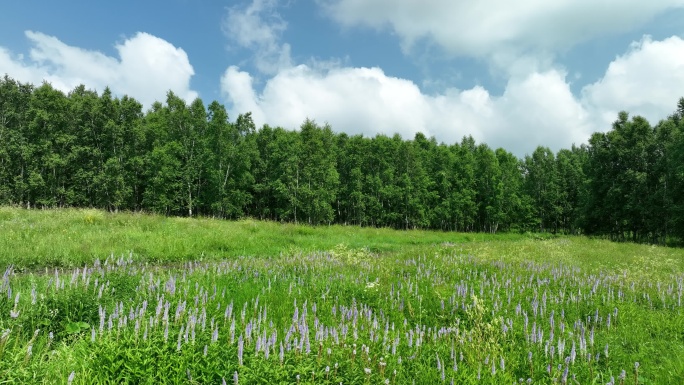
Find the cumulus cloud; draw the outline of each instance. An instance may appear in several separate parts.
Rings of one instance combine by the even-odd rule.
[[[628,111],[632,115],[641,115],[654,123],[672,113],[675,109],[677,100],[684,95],[684,39],[675,36],[659,41],[654,41],[646,35],[641,41],[633,43],[627,53],[617,58],[609,65],[604,77],[595,83],[584,88],[582,94],[586,105],[600,115],[604,125],[614,121],[617,113],[622,110]]]
[[[486,57],[501,55],[511,57],[528,52],[543,52],[563,50],[590,38],[631,30],[650,21],[655,16],[672,9],[684,7],[684,0],[562,0],[556,1],[534,0],[521,0],[513,2],[506,0],[486,0],[478,1],[456,0],[433,0],[425,3],[412,0],[318,0],[333,20],[346,27],[363,26],[374,28],[389,28],[401,38],[405,49],[409,50],[418,40],[427,39],[455,55]]]
[[[589,128],[586,113],[578,101],[573,98],[563,73],[553,71],[511,80],[502,96],[494,97],[481,87],[466,90],[450,89],[438,95],[426,95],[411,81],[388,76],[380,68],[340,68],[324,70],[302,65],[280,72],[268,81],[261,93],[254,90],[249,74],[231,66],[222,77],[222,90],[232,104],[233,114],[252,111],[257,125],[266,123],[293,129],[297,127],[307,118],[330,123],[334,129],[352,134],[362,133],[367,135],[400,133],[404,138],[412,138],[417,131],[446,142],[457,142],[467,134],[494,147],[501,146],[520,155],[531,151],[538,145],[547,145],[557,149],[587,139]]]
[[[65,44],[55,37],[38,32],[26,31],[26,36],[32,44],[28,57],[20,54],[14,54],[7,49],[0,47],[0,73],[6,73],[10,76],[21,81],[39,84],[44,80],[50,82],[54,87],[66,92],[81,84],[102,91],[107,85],[116,94],[121,95],[126,94],[134,97],[148,107],[155,101],[164,101],[167,90],[172,90],[178,95],[188,101],[197,97],[198,93],[190,89],[190,79],[195,74],[185,51],[160,38],[141,32],[119,44],[114,45],[120,58],[110,57],[100,52],[87,50]]]
[[[231,112],[236,116],[241,113],[251,112],[253,118],[260,126],[267,122],[267,118],[264,114],[260,105],[259,99],[253,87],[253,80],[250,74],[240,70],[235,66],[231,66],[225,72],[221,79],[221,89],[225,97],[232,107]]]
[[[684,41],[677,36],[661,41],[646,39],[632,45],[628,52],[611,63],[601,79],[585,87],[579,97],[572,94],[565,71],[555,68],[511,76],[502,95],[492,95],[480,86],[465,90],[450,88],[438,94],[426,94],[412,81],[388,76],[379,68],[319,67],[302,65],[282,70],[267,81],[261,91],[255,90],[250,74],[235,67],[228,68],[222,78],[222,90],[233,114],[252,111],[257,125],[266,123],[295,129],[307,118],[330,123],[335,130],[353,134],[362,133],[367,135],[399,133],[410,139],[417,131],[452,144],[467,134],[494,147],[503,147],[519,156],[530,153],[539,145],[548,146],[554,150],[585,142],[592,132],[609,130],[619,110],[625,109],[636,114],[641,114],[654,123],[672,112],[684,86]]]
[[[286,43],[280,44],[279,40],[283,32],[287,28],[287,24],[280,16],[277,11],[278,4],[277,0],[254,0],[251,4],[244,6],[234,6],[230,8],[222,26],[224,33],[232,43],[242,48],[248,48],[255,52],[254,58],[257,69],[263,73],[274,74],[283,68],[292,67],[292,61],[290,55],[290,46]]]

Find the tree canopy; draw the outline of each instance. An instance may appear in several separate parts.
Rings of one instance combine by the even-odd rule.
[[[114,97],[108,88],[99,94],[80,85],[66,95],[47,83],[37,86],[21,83],[7,76],[0,79],[0,204],[29,207],[94,207],[109,210],[143,210],[167,215],[216,217],[234,219],[243,217],[308,223],[313,225],[334,223],[407,229],[418,228],[457,231],[531,231],[599,235],[615,239],[659,243],[684,240],[684,97],[678,101],[675,112],[653,126],[645,119],[621,111],[608,131],[593,134],[586,145],[553,152],[545,146],[520,159],[504,149],[493,149],[466,136],[460,143],[443,144],[420,133],[407,140],[397,135],[368,137],[334,132],[332,128],[307,119],[296,132],[266,125],[257,129],[248,111],[231,121],[224,106],[215,101],[206,106],[200,98],[188,103],[170,91],[164,103],[157,102],[145,113],[141,104],[131,97]]]

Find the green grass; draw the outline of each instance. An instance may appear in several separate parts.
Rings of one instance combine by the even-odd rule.
[[[421,231],[405,231],[347,226],[324,226],[318,227],[251,220],[231,221],[180,218],[134,213],[111,213],[95,210],[72,209],[58,210],[26,210],[0,207],[0,255],[4,256],[0,264],[5,265],[12,264],[17,268],[35,268],[45,266],[57,266],[74,267],[113,255],[117,257],[132,253],[134,260],[154,262],[173,262],[203,259],[213,260],[243,256],[276,257],[285,252],[327,250],[341,243],[352,248],[365,248],[378,253],[395,253],[448,242],[463,242],[493,240],[499,237],[485,234],[462,234]],[[523,236],[506,236],[521,240]]]
[[[47,267],[77,267],[110,257],[130,256],[136,261],[155,263],[227,259],[241,256],[276,257],[284,253],[328,250],[341,244],[352,249],[365,248],[374,253],[389,254],[423,255],[447,248],[485,260],[530,261],[541,263],[559,263],[597,270],[604,268],[638,276],[657,277],[684,270],[684,250],[627,243],[619,243],[583,237],[518,234],[503,234],[459,233],[412,230],[407,231],[346,226],[326,226],[314,227],[284,223],[250,220],[230,221],[166,217],[139,213],[111,213],[89,209],[29,210],[0,207],[0,268],[12,264],[17,270]]]
[[[6,272],[0,285],[0,383],[65,384],[73,372],[73,384],[146,383],[220,384],[238,374],[240,384],[450,384],[508,384],[529,379],[536,384],[561,384],[567,367],[569,384],[605,384],[625,371],[625,384],[684,384],[683,250],[564,236],[466,234],[345,227],[313,227],[246,220],[235,222],[81,210],[30,211],[0,207],[0,256]],[[532,330],[542,330],[540,339],[532,338]],[[561,358],[557,350],[565,343]]]

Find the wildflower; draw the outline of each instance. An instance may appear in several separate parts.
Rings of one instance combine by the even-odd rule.
[[[75,371],[72,371],[68,377],[68,385],[71,385],[75,377]]]
[[[621,382],[622,383],[626,378],[626,371],[624,370],[622,370],[618,378]]]
[[[242,334],[241,334],[238,339],[238,353],[237,351],[239,364],[241,367],[243,364],[243,356],[244,342]]]
[[[177,341],[177,351],[180,351],[181,349],[181,344],[183,332],[184,326],[181,326],[181,329],[180,329]]]
[[[234,371],[233,379],[234,383],[234,385],[238,385],[238,372],[236,371]]]
[[[576,348],[574,340],[573,343],[570,354],[570,357],[573,364],[575,363],[576,355]]]

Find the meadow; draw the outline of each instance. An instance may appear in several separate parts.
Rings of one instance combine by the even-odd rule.
[[[0,207],[0,267],[4,273],[0,287],[0,383],[75,384],[603,384],[684,384],[684,316],[681,309],[684,286],[684,250],[577,237],[530,234],[469,234],[332,226],[313,227],[248,220],[230,222],[207,219],[170,218],[136,213],[110,213],[94,210],[30,210]]]

